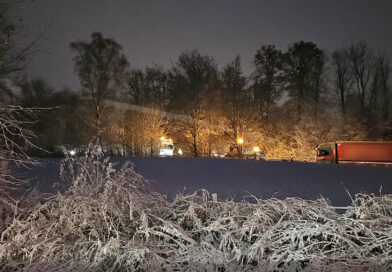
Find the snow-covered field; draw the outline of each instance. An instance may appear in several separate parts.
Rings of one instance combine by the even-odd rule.
[[[120,166],[127,160],[133,161],[136,172],[144,176],[152,184],[154,189],[166,195],[171,199],[178,193],[190,193],[199,189],[205,189],[212,193],[217,193],[219,199],[228,199],[232,198],[236,201],[241,201],[244,196],[251,194],[257,197],[264,198],[275,197],[281,199],[288,197],[299,197],[305,199],[316,199],[322,196],[329,199],[335,207],[349,205],[351,201],[349,193],[353,196],[359,192],[379,194],[392,194],[392,168],[386,168],[362,166],[347,166],[292,162],[240,160],[196,158],[147,158],[115,157],[110,160]],[[26,174],[30,177],[35,177],[41,191],[53,191],[52,184],[58,180],[60,159],[42,159],[42,166],[28,170]]]
[[[334,165],[319,165],[304,163],[170,158],[131,158],[139,175],[127,164],[119,166],[129,158],[111,158],[119,164],[116,170],[109,161],[98,157],[93,148],[91,154],[82,159],[68,158],[59,169],[59,160],[44,160],[42,167],[29,170],[30,177],[36,175],[41,181],[41,190],[52,190],[51,185],[58,180],[58,172],[62,172],[62,179],[70,185],[66,193],[52,196],[44,195],[36,201],[36,206],[21,203],[19,217],[11,217],[7,228],[0,230],[0,271],[207,271],[226,272],[249,271],[298,271],[389,271],[392,264],[392,194],[384,195],[390,193],[391,169],[363,167],[341,167]],[[171,201],[150,190],[151,184],[158,190],[171,196],[182,191],[189,192],[203,187],[223,198],[231,194],[239,201],[245,190],[268,199],[254,199],[250,202],[220,201],[203,189],[196,194],[177,196]],[[334,204],[349,203],[343,212],[338,212],[322,198],[315,200],[306,200],[299,198],[284,198],[288,196],[315,198],[321,194],[331,199]],[[381,184],[383,196],[357,194],[350,204],[344,187],[353,194],[362,191],[378,194]],[[148,184],[141,174],[149,178]],[[273,196],[286,199],[269,198]]]

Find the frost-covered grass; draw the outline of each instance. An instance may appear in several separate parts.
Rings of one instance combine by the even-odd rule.
[[[312,271],[316,270],[329,271],[386,271],[392,264],[392,195],[381,196],[357,195],[344,214],[340,214],[323,199],[311,201],[296,198],[278,199],[253,199],[249,203],[219,202],[203,190],[187,196],[177,196],[173,202],[168,202],[162,195],[150,191],[144,178],[134,172],[131,164],[124,165],[120,171],[115,171],[112,165],[92,152],[81,158],[67,158],[62,165],[63,182],[68,182],[72,185],[65,194],[52,196],[43,204],[37,205],[28,217],[11,221],[10,226],[1,233],[0,252],[0,271]]]

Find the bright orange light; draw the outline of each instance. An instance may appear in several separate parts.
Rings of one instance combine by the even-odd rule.
[[[163,136],[159,138],[161,139],[159,140],[164,141],[165,139],[165,137]]]
[[[258,146],[254,146],[253,149],[253,151],[257,153],[260,152],[260,148]]]
[[[242,145],[244,143],[244,139],[242,138],[238,138],[237,141],[238,144]]]

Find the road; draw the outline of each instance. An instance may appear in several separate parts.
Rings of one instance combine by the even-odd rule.
[[[128,159],[134,163],[136,171],[145,177],[153,186],[157,190],[172,199],[179,192],[191,193],[195,190],[203,188],[212,193],[217,193],[219,199],[233,199],[240,202],[245,195],[251,194],[257,197],[265,198],[278,197],[276,198],[297,197],[308,199],[315,199],[321,196],[330,200],[333,205],[340,206],[350,204],[350,195],[360,192],[379,194],[392,194],[392,168],[387,168],[363,166],[347,166],[294,162],[266,161],[197,158],[141,158],[115,157],[110,160],[120,165]],[[60,159],[44,159],[41,166],[29,170],[24,174],[29,177],[35,177],[39,189],[43,191],[51,191],[51,184],[58,180],[59,165]]]

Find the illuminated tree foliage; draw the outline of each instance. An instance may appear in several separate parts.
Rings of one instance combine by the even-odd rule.
[[[27,107],[55,107],[55,114],[41,117],[37,124],[52,124],[34,132],[45,136],[41,146],[55,153],[62,145],[83,150],[91,137],[98,133],[102,150],[110,154],[149,156],[158,154],[160,137],[165,134],[173,139],[175,148],[183,150],[185,156],[211,156],[228,153],[234,156],[250,156],[254,146],[258,146],[267,158],[303,160],[312,160],[314,146],[322,142],[336,140],[385,140],[392,139],[390,62],[385,55],[375,54],[363,43],[354,44],[349,47],[337,50],[331,54],[331,58],[313,42],[298,41],[284,50],[277,49],[274,45],[263,45],[256,51],[253,61],[253,71],[248,75],[243,74],[239,55],[230,63],[220,67],[212,57],[195,51],[183,52],[169,69],[154,65],[143,69],[128,69],[128,63],[119,44],[112,39],[105,38],[99,33],[92,33],[91,40],[71,43],[74,56],[75,70],[80,79],[83,91],[80,96],[69,91],[58,91],[45,84],[44,80],[26,80],[20,86],[22,91],[21,102]],[[128,104],[128,110],[116,109],[118,102]],[[235,141],[242,136],[246,141],[240,148]],[[352,131],[350,139],[342,130]],[[345,129],[338,129],[334,126],[344,124]],[[60,138],[54,131],[62,131]],[[150,115],[154,110],[160,114]],[[336,132],[332,138],[330,131]]]
[[[177,112],[184,113],[189,116],[190,121],[182,122],[183,131],[190,135],[189,143],[192,147],[192,152],[195,157],[199,155],[198,144],[201,131],[201,125],[200,121],[205,118],[209,118],[205,114],[208,106],[217,93],[218,73],[215,61],[210,57],[201,55],[196,51],[192,51],[181,54],[174,66],[170,71],[169,77],[170,91],[170,99],[169,108]]]
[[[251,112],[247,106],[251,104],[251,99],[248,94],[246,87],[247,81],[246,77],[242,74],[240,58],[238,55],[234,60],[234,61],[226,65],[222,73],[222,95],[224,103],[225,115],[230,124],[230,137],[232,148],[236,148],[238,155],[241,156],[241,150],[237,144],[236,145],[237,138],[244,137],[246,123],[251,121]]]

